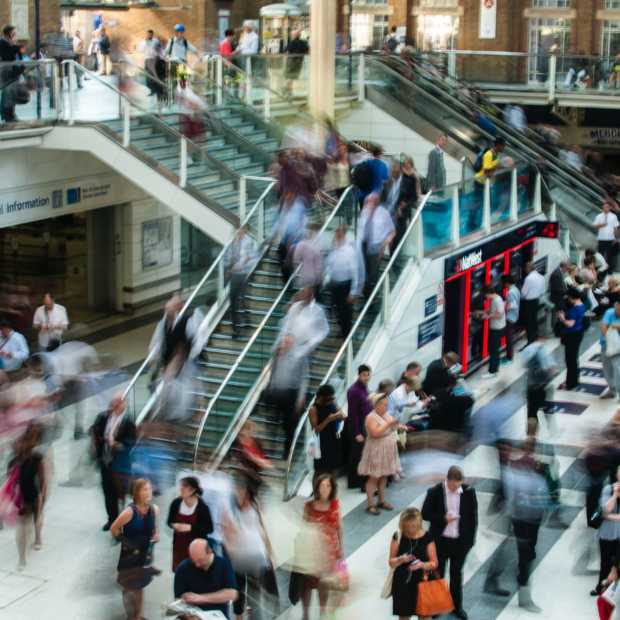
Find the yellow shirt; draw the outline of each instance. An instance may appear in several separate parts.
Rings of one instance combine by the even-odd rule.
[[[488,172],[495,170],[497,167],[499,162],[499,158],[497,154],[492,149],[488,149],[484,154],[482,162],[482,167],[480,171],[476,173],[475,177],[482,180],[482,179],[486,178]]]

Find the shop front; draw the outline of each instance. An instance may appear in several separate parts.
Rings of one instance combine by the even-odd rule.
[[[536,238],[557,239],[559,234],[559,224],[540,221],[534,221],[459,254],[448,257],[445,262],[444,294],[445,298],[445,318],[443,348],[443,352],[453,351],[459,354],[464,373],[472,372],[488,358],[488,321],[479,318],[479,313],[487,308],[483,292],[485,285],[491,285],[500,291],[502,275],[512,274],[518,282],[522,281],[524,266],[528,262],[536,259],[536,267],[544,274],[546,270],[546,256],[537,261]]]

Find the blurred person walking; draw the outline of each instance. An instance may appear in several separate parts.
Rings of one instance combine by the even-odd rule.
[[[373,408],[366,417],[365,421],[366,437],[358,470],[359,475],[368,477],[366,484],[367,512],[376,516],[380,514],[380,509],[387,510],[393,510],[393,506],[385,500],[385,490],[388,477],[398,474],[401,470],[397,447],[397,439],[395,431],[398,429],[407,430],[396,420],[387,413],[388,399],[387,394],[379,393],[371,400]],[[377,491],[378,500],[375,505],[374,497]]]
[[[349,388],[347,392],[347,419],[345,423],[345,437],[348,443],[347,450],[347,459],[348,465],[347,470],[348,488],[359,488],[365,493],[365,480],[358,473],[358,467],[361,459],[365,440],[365,420],[373,407],[369,400],[368,386],[371,375],[371,368],[363,364],[358,367],[358,378]]]
[[[539,410],[544,408],[547,400],[549,385],[553,377],[555,369],[553,358],[548,350],[541,341],[537,341],[530,344],[523,350],[521,358],[526,371],[526,390],[527,412],[528,425],[532,419],[537,427],[538,423],[538,414]]]
[[[562,343],[565,350],[566,380],[557,388],[563,390],[573,390],[579,386],[579,377],[580,373],[579,362],[579,352],[585,329],[584,321],[585,307],[582,301],[580,292],[574,288],[568,291],[568,309],[565,311],[560,311],[557,316],[559,321],[563,325],[562,336]]]
[[[296,29],[291,34],[291,38],[286,48],[285,53],[287,54],[285,71],[286,85],[285,87],[291,97],[292,95],[294,82],[299,79],[304,63],[304,58],[309,52],[309,46],[307,41],[301,38],[302,33],[301,29]]]
[[[248,226],[244,225],[239,228],[225,258],[226,264],[226,269],[229,279],[229,288],[230,310],[233,334],[233,338],[239,338],[243,324],[241,316],[245,311],[244,300],[248,277],[255,265],[258,253],[256,242],[248,233]]]
[[[69,324],[67,312],[65,307],[55,302],[53,295],[48,292],[43,296],[43,305],[38,307],[34,313],[33,322],[34,329],[38,331],[39,351],[54,351],[62,342],[64,333],[67,329]]]
[[[297,278],[297,287],[300,289],[307,287],[313,288],[315,298],[320,302],[320,292],[323,279],[323,257],[321,251],[319,235],[320,225],[314,223],[309,225],[305,238],[298,242],[294,248],[292,256],[293,269],[296,269],[298,265],[302,265]]]
[[[399,530],[393,534],[390,544],[389,557],[389,565],[393,572],[391,592],[393,615],[399,616],[399,620],[408,620],[416,614],[418,594],[418,584],[425,579],[425,573],[435,571],[438,567],[436,544],[431,534],[423,528],[422,515],[418,508],[408,508],[401,515],[399,521]],[[428,620],[428,617],[418,616],[419,620]]]
[[[434,192],[442,188],[446,185],[445,149],[448,142],[448,136],[442,133],[438,138],[433,149],[429,152],[428,159],[426,182],[429,190]]]
[[[281,268],[283,284],[287,283],[292,274],[290,258],[289,254],[293,246],[297,244],[303,237],[305,232],[307,220],[306,208],[304,202],[299,195],[296,195],[291,192],[287,192],[283,197],[282,203],[279,214],[273,229],[270,243],[277,242],[277,250]]]
[[[444,577],[447,560],[450,562],[450,590],[455,607],[454,615],[461,620],[467,620],[468,616],[463,607],[462,578],[463,568],[467,555],[474,545],[478,526],[478,507],[475,489],[464,483],[463,471],[458,466],[452,466],[448,471],[446,479],[428,490],[424,502],[422,513],[423,519],[430,522],[430,534],[436,542],[440,576]]]
[[[146,38],[138,45],[138,51],[142,53],[144,58],[144,68],[146,76],[146,86],[149,90],[149,96],[153,95],[162,96],[162,87],[159,83],[162,68],[157,65],[162,62],[163,51],[161,42],[155,35],[153,30],[149,29],[146,34]]]
[[[122,589],[123,604],[128,620],[143,620],[143,590],[160,571],[151,566],[153,558],[153,545],[159,541],[158,520],[159,508],[152,503],[152,490],[150,482],[144,479],[138,479],[134,482],[132,491],[133,501],[128,507],[124,509],[109,528],[113,538],[120,541],[121,546],[118,564],[118,583]]]
[[[14,86],[24,69],[14,64],[9,64],[4,66],[0,71],[0,120],[9,123],[17,122],[18,120],[15,114],[15,107]],[[0,62],[7,63],[14,63],[18,58],[19,48],[17,44],[17,29],[12,25],[8,24],[3,27],[0,42]]]
[[[285,433],[285,441],[283,458],[287,459],[297,425],[299,412],[304,401],[311,355],[329,333],[329,325],[323,308],[314,300],[312,288],[308,287],[298,293],[297,300],[291,307],[282,321],[279,334],[273,348],[274,354],[268,392],[268,398],[278,411]]]
[[[522,317],[526,331],[528,345],[538,340],[539,324],[538,319],[539,303],[546,291],[545,281],[544,276],[539,273],[535,267],[534,263],[530,261],[525,266],[525,277],[521,291],[523,317]]]
[[[395,236],[395,227],[388,211],[380,202],[379,194],[373,193],[368,196],[358,222],[358,232],[357,237],[364,260],[366,276],[364,291],[364,295],[367,299],[374,289],[379,278],[381,261],[386,251],[390,246]]]
[[[197,477],[189,476],[181,479],[179,483],[179,496],[171,502],[168,513],[167,524],[173,531],[173,543],[172,570],[175,571],[180,563],[189,557],[188,552],[190,543],[197,538],[205,538],[213,532],[213,523],[209,508],[202,499],[203,492]]]
[[[516,283],[514,276],[511,274],[502,275],[502,286],[507,289],[505,301],[505,308],[506,326],[505,330],[506,358],[507,362],[512,362],[514,359],[514,342],[518,329],[521,295]]]
[[[385,183],[390,178],[390,173],[387,164],[382,158],[384,152],[381,146],[373,145],[369,148],[371,156],[363,160],[354,167],[351,174],[352,182],[357,188],[360,207],[364,206],[367,198],[374,193],[379,194],[382,190]]]
[[[320,534],[320,548],[316,549],[316,553],[323,556],[323,574],[315,575],[305,575],[301,594],[303,609],[302,620],[309,620],[309,613],[312,590],[317,588],[318,592],[321,618],[325,618],[329,608],[335,610],[340,603],[335,599],[328,608],[330,595],[330,582],[336,579],[338,589],[344,590],[348,588],[348,574],[344,560],[342,524],[336,479],[330,474],[325,473],[318,476],[314,481],[312,498],[304,504],[304,520],[308,523],[318,526]]]
[[[36,424],[30,424],[22,435],[16,441],[14,449],[14,456],[9,462],[8,466],[9,476],[15,467],[21,498],[16,534],[16,539],[19,559],[18,564],[18,570],[22,571],[26,565],[26,551],[32,525],[34,525],[34,549],[39,551],[42,547],[42,537],[43,511],[46,499],[48,486],[48,479],[44,457],[38,448],[42,438],[42,429]]]
[[[328,255],[326,262],[326,280],[342,339],[346,339],[352,328],[355,298],[359,295],[360,282],[362,278],[360,277],[361,265],[353,243],[346,239],[347,230],[345,226],[339,226],[335,231],[332,249]]]
[[[607,200],[602,204],[602,212],[597,215],[594,220],[594,226],[597,230],[598,250],[603,256],[607,262],[611,273],[615,272],[618,249],[618,233],[619,221],[617,215],[612,210],[612,202]]]
[[[257,487],[253,481],[242,475],[236,481],[235,496],[229,518],[224,526],[225,538],[225,546],[234,570],[238,593],[238,597],[233,603],[233,610],[237,620],[244,620],[248,606],[252,620],[271,620],[276,617],[277,588],[273,566],[273,551],[264,523],[257,495]],[[271,591],[266,586],[269,582]]]
[[[601,356],[604,376],[609,387],[599,396],[604,399],[614,398],[616,395],[620,395],[620,350],[614,351],[610,348],[608,351],[608,341],[613,338],[617,339],[615,335],[608,335],[610,330],[620,331],[620,298],[616,298],[612,308],[609,308],[602,317],[600,325],[601,337],[600,335]]]
[[[126,413],[126,401],[119,396],[115,396],[111,401],[108,411],[98,415],[91,429],[92,452],[101,474],[101,481],[107,516],[107,520],[103,527],[103,531],[108,531],[119,515],[120,506],[128,490],[129,475],[131,471],[131,451],[136,442],[136,428],[133,422]]]
[[[334,387],[325,383],[319,387],[316,394],[314,404],[311,408],[309,414],[310,423],[314,432],[318,435],[320,444],[320,458],[314,458],[314,469],[315,475],[326,473],[336,476],[342,464],[342,450],[339,432],[340,422],[347,420],[347,415],[337,406]]]

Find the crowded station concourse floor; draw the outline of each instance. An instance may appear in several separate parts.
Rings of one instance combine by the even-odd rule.
[[[72,405],[62,411],[67,420],[62,436],[53,446],[53,470],[45,518],[42,550],[28,552],[28,565],[18,572],[13,528],[0,530],[0,620],[68,618],[98,620],[124,618],[116,577],[118,546],[113,545],[109,533],[101,532],[104,511],[98,475],[80,457],[87,439],[74,441],[71,427]],[[468,556],[464,572],[464,607],[475,620],[517,620],[535,616],[517,606],[516,559],[515,544],[501,518],[488,510],[499,474],[495,448],[480,444],[458,461],[438,452],[403,456],[404,479],[388,488],[388,498],[396,510],[382,511],[378,517],[365,512],[365,497],[357,490],[346,490],[346,478],[340,478],[339,491],[343,523],[345,554],[350,573],[351,587],[336,618],[392,618],[391,601],[379,598],[387,571],[388,542],[398,526],[399,513],[408,506],[421,506],[432,475],[440,479],[451,464],[461,465],[468,482],[476,488],[479,506],[479,526],[476,544]],[[599,566],[595,532],[585,526],[585,474],[579,462],[584,444],[593,432],[602,430],[619,407],[615,399],[599,400],[604,384],[597,340],[594,327],[586,338],[581,354],[582,388],[569,394],[556,389],[552,399],[556,413],[541,417],[539,440],[553,445],[560,469],[561,507],[556,521],[544,523],[539,534],[536,560],[530,580],[533,598],[542,609],[541,618],[585,620],[596,617],[595,599],[589,596]],[[293,553],[293,542],[305,499],[310,493],[310,483],[307,479],[296,498],[286,504],[274,493],[267,492],[263,503],[266,525],[274,548],[283,620],[301,618],[301,606],[290,607],[286,595],[288,576],[285,565]],[[518,362],[502,367],[499,379],[482,380],[483,368],[467,380],[476,395],[476,408],[508,396],[515,412],[510,421],[510,438],[523,438],[525,426],[524,377]],[[160,507],[161,542],[156,546],[154,565],[162,571],[145,591],[144,617],[155,618],[162,616],[162,605],[172,601],[171,534],[165,523],[165,512],[175,492],[169,488],[154,500]],[[487,570],[496,555],[507,552],[508,559],[499,583],[511,592],[508,598],[482,593]],[[99,411],[100,399],[91,397],[84,402],[88,415],[93,416]],[[560,362],[561,347],[555,338],[546,342]],[[319,618],[318,605],[312,605],[310,618]],[[552,382],[557,389],[563,377],[563,371]],[[110,388],[104,398],[119,392],[117,386]]]

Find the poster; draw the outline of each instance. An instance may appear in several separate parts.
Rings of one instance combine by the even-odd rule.
[[[11,22],[15,27],[17,31],[17,39],[29,39],[29,21],[28,0],[11,0]]]
[[[497,3],[500,0],[480,0],[481,5],[480,8],[480,20],[479,39],[496,39]]]
[[[173,242],[172,235],[173,217],[166,217],[147,221],[142,224],[142,270],[162,267],[171,264],[173,259]]]

